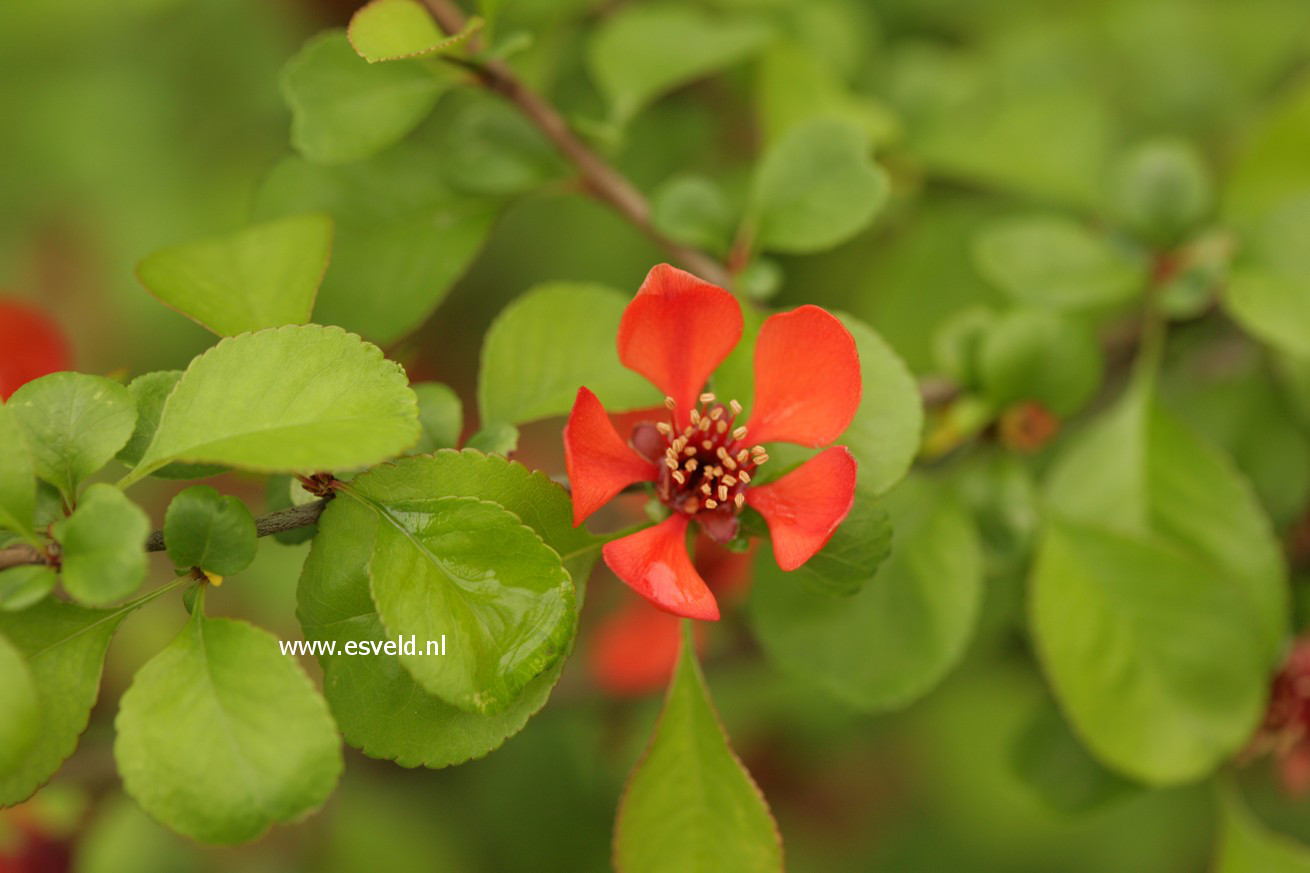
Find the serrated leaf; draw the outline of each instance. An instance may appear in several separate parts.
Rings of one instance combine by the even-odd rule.
[[[297,663],[278,650],[278,641],[266,632],[236,620],[206,618],[199,602],[182,633],[138,671],[120,703],[114,754],[126,791],[154,818],[178,832],[203,842],[229,844],[253,840],[273,825],[295,821],[319,807],[333,790],[343,769],[339,738],[327,707]]]
[[[1055,692],[1080,737],[1103,763],[1152,786],[1197,780],[1245,745],[1262,716],[1265,699],[1267,649],[1259,618],[1242,591],[1216,569],[1154,539],[1102,529],[1084,523],[1061,520],[1048,525],[1031,576],[1032,632],[1039,657]]]
[[[34,536],[34,522],[36,491],[35,466],[32,454],[26,444],[24,431],[10,407],[0,401],[0,445],[5,447],[0,453],[0,527],[16,532],[30,539]]]
[[[413,453],[429,453],[439,449],[457,447],[463,426],[463,411],[459,396],[445,384],[430,382],[412,384],[419,406],[419,421],[422,430],[418,445],[413,449]]]
[[[755,176],[753,198],[759,245],[766,249],[791,253],[810,253],[833,248],[867,227],[885,202],[890,188],[885,172],[872,160],[866,134],[856,125],[838,118],[817,118],[794,126],[766,151]]]
[[[137,407],[138,414],[133,434],[115,457],[129,466],[136,466],[154,437],[164,405],[169,395],[183,374],[179,369],[146,373],[132,380],[127,387]],[[186,480],[204,478],[224,472],[227,468],[220,465],[202,465],[173,463],[154,471],[151,475],[164,479],[181,479]]]
[[[679,86],[736,64],[761,47],[770,36],[769,29],[750,19],[712,16],[688,4],[630,5],[605,18],[593,33],[587,49],[588,68],[610,105],[611,117],[617,124],[623,125],[655,98]]]
[[[1220,812],[1220,824],[1216,858],[1214,869],[1215,873],[1310,873],[1310,848],[1288,836],[1274,832],[1258,820],[1245,806],[1233,787],[1216,789]]]
[[[419,434],[416,399],[400,366],[385,359],[380,349],[339,328],[308,325],[282,327],[225,339],[192,361],[165,403],[154,439],[124,483],[133,482],[172,461],[211,462],[254,471],[307,473],[364,466],[394,456],[415,443]]]
[[[852,508],[826,545],[795,572],[795,577],[818,594],[849,595],[857,593],[872,578],[891,551],[892,527],[889,515],[868,485],[857,485]]]
[[[466,712],[424,691],[394,655],[383,654],[355,658],[339,653],[350,639],[383,642],[388,638],[370,594],[367,568],[379,519],[371,510],[351,500],[334,500],[326,511],[298,587],[298,614],[307,640],[336,641],[339,654],[319,656],[325,673],[324,691],[347,742],[372,756],[396,760],[402,766],[444,767],[487,754],[519,730],[545,702],[563,667],[563,661],[528,684],[521,695],[501,713],[489,716]],[[580,596],[600,545],[584,528],[573,528],[569,498],[558,484],[515,463],[470,452],[439,451],[431,458],[416,458],[381,467],[354,481],[354,486],[376,496],[388,495],[401,499],[440,496],[478,497],[493,500],[513,512],[563,557]]]
[[[576,607],[572,582],[558,555],[514,515],[496,503],[469,497],[445,497],[371,503],[384,522],[377,527],[369,570],[372,592],[381,619],[390,633],[420,639],[420,655],[399,655],[401,662],[426,690],[459,707],[487,714],[505,710],[531,680],[561,661],[572,635]],[[428,657],[421,649],[429,642],[449,637],[453,656]]]
[[[977,360],[980,387],[997,410],[1021,401],[1036,401],[1061,418],[1065,418],[1085,405],[1100,387],[1103,369],[1101,352],[1094,333],[1085,325],[1053,311],[1029,308],[1014,310],[995,319],[985,329]]]
[[[283,70],[281,85],[283,96],[292,113],[291,143],[304,156],[315,163],[335,164],[361,160],[402,139],[428,115],[438,98],[454,82],[414,60],[372,65],[357,54],[343,30],[333,29],[312,37]]]
[[[969,517],[952,497],[936,492],[927,484],[911,478],[888,497],[894,523],[891,555],[853,596],[818,594],[778,568],[766,553],[756,559],[756,583],[751,592],[750,617],[755,634],[770,659],[789,672],[819,686],[856,708],[875,711],[902,707],[929,691],[958,663],[973,632],[982,597],[983,561],[980,541]]]
[[[690,624],[685,624],[680,655],[656,730],[647,751],[630,776],[619,809],[614,838],[614,864],[619,873],[781,873],[783,867],[781,839],[765,799],[730,746],[709,697],[690,637]]]
[[[147,564],[144,542],[150,530],[150,521],[144,511],[117,489],[108,484],[98,483],[88,487],[71,516],[55,524],[53,533],[60,546],[60,577],[66,590],[76,600],[94,606],[103,606],[119,600],[135,591],[146,578]]]
[[[417,0],[372,0],[355,12],[350,21],[347,33],[350,42],[355,51],[370,63],[396,60],[433,54],[458,46],[482,29],[483,21],[476,17],[470,19],[459,33],[448,36],[437,26],[430,12]]]
[[[39,565],[27,565],[8,568],[0,573],[0,611],[21,611],[46,597],[54,588],[57,582],[57,573],[53,568]]]
[[[1035,215],[1004,219],[988,225],[976,236],[973,249],[975,263],[982,276],[1017,302],[1059,309],[1085,309],[1117,305],[1135,297],[1146,288],[1146,267],[1141,259],[1116,248],[1107,240],[1074,221],[1060,216]]]
[[[220,336],[309,321],[319,285],[326,269],[331,250],[332,220],[326,214],[308,213],[253,225],[234,233],[181,244],[152,253],[138,264],[136,272],[143,285],[160,300]]]
[[[10,806],[28,798],[43,782],[47,781],[74,750],[96,699],[105,655],[111,636],[129,610],[95,610],[47,599],[20,614],[0,613],[0,630],[26,660],[36,689],[41,729],[35,742],[16,769],[0,778],[0,806]]]
[[[164,529],[165,547],[176,569],[184,570],[199,566],[203,571],[225,577],[244,570],[254,560],[257,548],[257,536],[254,519],[250,511],[240,499],[231,495],[221,495],[211,486],[197,485],[186,489],[175,496],[166,510]]]
[[[383,345],[393,342],[425,321],[471,262],[488,234],[498,205],[456,193],[444,183],[433,151],[404,143],[363,162],[337,167],[320,167],[292,157],[273,169],[258,197],[256,214],[267,217],[313,210],[328,212],[335,221],[333,256],[315,304],[316,319],[324,323],[339,324]]]
[[[617,349],[617,328],[629,298],[606,286],[582,283],[560,282],[535,286],[503,310],[489,329],[483,345],[479,381],[479,407],[484,425],[517,424],[569,412],[580,386],[587,385],[612,412],[660,405],[662,398],[647,380],[619,364]]]
[[[79,483],[105,465],[124,445],[132,433],[136,417],[135,405],[126,388],[104,377],[60,371],[23,384],[10,398],[7,407],[23,429],[28,447],[32,454],[37,476],[57,487],[69,503],[74,496]]]
[[[41,722],[37,691],[30,671],[22,655],[4,636],[0,634],[0,712],[5,714],[0,720],[0,780],[17,769],[38,738]]]

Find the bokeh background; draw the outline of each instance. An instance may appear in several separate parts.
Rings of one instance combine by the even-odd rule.
[[[1001,300],[974,266],[969,240],[988,219],[1034,204],[1094,219],[1104,212],[1109,169],[1127,148],[1157,137],[1181,138],[1196,148],[1216,180],[1219,201],[1233,173],[1270,174],[1266,186],[1302,184],[1310,174],[1310,119],[1301,108],[1299,138],[1251,163],[1247,146],[1310,94],[1310,5],[1297,0],[722,0],[708,5],[760,10],[789,22],[797,40],[820,47],[880,132],[878,154],[893,179],[893,201],[868,232],[824,255],[780,259],[779,305],[813,302],[853,312],[878,328],[918,375],[932,376],[934,330],[964,306]],[[313,32],[346,23],[354,5],[339,0],[20,0],[0,4],[0,295],[25,299],[49,313],[69,337],[77,370],[124,375],[184,366],[212,337],[151,298],[133,278],[133,264],[156,248],[246,224],[261,181],[288,152],[289,113],[278,91],[281,67]],[[864,715],[769,666],[736,615],[714,631],[705,654],[710,685],[734,744],[772,803],[794,871],[950,871],[1167,873],[1206,870],[1216,831],[1210,788],[1133,791],[1085,816],[1054,810],[1021,765],[1025,732],[1050,703],[1022,632],[1022,568],[1008,539],[1034,525],[1021,502],[1009,517],[982,519],[989,567],[983,618],[961,666],[929,696],[896,714]],[[121,792],[110,755],[115,704],[136,669],[175,634],[184,617],[180,601],[163,597],[132,619],[111,647],[99,704],[77,754],[32,803],[0,814],[0,870],[155,871],[443,870],[583,873],[608,869],[614,805],[658,712],[659,690],[623,695],[602,686],[587,666],[595,628],[630,595],[598,570],[584,615],[582,643],[551,703],[524,731],[486,759],[444,771],[406,770],[347,751],[346,777],[325,810],[244,848],[201,848],[154,825]],[[602,206],[564,183],[510,203],[470,268],[427,324],[388,348],[416,378],[442,380],[459,391],[471,420],[480,339],[496,312],[535,282],[590,279],[633,290],[663,253]],[[618,3],[602,0],[503,0],[503,25],[539,35],[515,65],[598,137],[604,150],[646,191],[689,171],[743,186],[762,135],[750,107],[758,69],[751,61],[679,91],[642,114],[621,141],[604,136],[602,102],[582,63],[585,32]],[[1282,531],[1292,531],[1305,512],[1306,452],[1270,458],[1265,442],[1243,448],[1232,419],[1257,414],[1273,434],[1295,433],[1288,408],[1251,394],[1256,351],[1220,318],[1187,328],[1170,368],[1170,392],[1191,422],[1238,455]],[[285,638],[298,639],[293,591],[305,549],[263,540],[257,564],[210,599],[214,611],[249,618]],[[1310,838],[1310,802],[1285,795],[1259,763],[1238,773],[1266,819]],[[559,473],[559,421],[527,429],[522,459]],[[219,486],[262,506],[263,482],[230,475]],[[1087,773],[1082,761],[1045,770],[1068,787]],[[158,519],[172,491],[160,484],[142,495]]]

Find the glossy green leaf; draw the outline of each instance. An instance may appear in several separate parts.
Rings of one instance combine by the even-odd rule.
[[[183,375],[181,370],[146,372],[128,384],[128,390],[136,404],[138,415],[132,436],[116,456],[123,463],[134,466],[138,463],[153,439],[167,398]],[[171,463],[150,474],[158,478],[191,480],[213,476],[225,471],[226,467],[215,465]]]
[[[588,68],[609,103],[613,121],[624,124],[657,97],[673,89],[736,64],[760,48],[770,36],[767,28],[750,19],[711,15],[689,4],[629,5],[604,18],[591,37],[587,53]]]
[[[678,662],[652,742],[629,778],[620,806],[614,836],[614,866],[619,873],[781,873],[783,866],[781,838],[763,795],[731,748],[711,702],[692,644],[687,626]]]
[[[371,63],[428,55],[444,51],[461,44],[482,28],[482,20],[475,17],[458,33],[447,37],[433,20],[432,13],[416,0],[372,0],[352,15],[347,32],[349,40],[356,52]]]
[[[169,505],[165,516],[164,535],[167,552],[175,567],[180,570],[198,567],[206,572],[225,577],[240,572],[253,562],[257,548],[257,537],[254,519],[250,511],[240,499],[231,495],[221,495],[211,486],[197,485],[186,489],[175,496]]]
[[[455,193],[443,180],[438,161],[430,150],[405,143],[366,161],[339,167],[322,167],[291,157],[273,169],[257,199],[256,213],[264,218],[312,210],[330,213],[335,223],[333,254],[316,303],[315,316],[320,322],[340,325],[380,344],[389,344],[423,323],[474,258],[488,233],[496,211],[496,204]]]
[[[150,254],[137,265],[137,276],[145,287],[163,302],[222,337],[259,329],[307,322],[331,252],[332,220],[324,214],[310,213],[256,224],[231,234],[176,245]]]
[[[886,200],[890,188],[885,172],[872,161],[867,136],[857,125],[839,119],[819,118],[795,126],[767,150],[758,168],[754,183],[753,200],[758,242],[762,248],[791,253],[810,253],[836,247],[869,225]]]
[[[401,662],[426,690],[461,708],[482,713],[502,712],[532,680],[562,659],[572,637],[576,607],[572,582],[558,555],[513,514],[493,502],[470,497],[443,497],[372,504],[383,520],[376,533],[369,573],[379,614],[389,633],[417,637],[420,646],[449,637],[452,654],[433,658],[425,653],[400,655]]]
[[[969,517],[953,498],[911,478],[888,497],[894,528],[891,555],[852,596],[820,594],[778,569],[767,553],[756,559],[756,582],[751,594],[750,615],[755,635],[771,660],[785,670],[824,689],[856,708],[873,711],[899,708],[928,692],[958,663],[972,635],[982,597],[983,559],[980,541]]]
[[[0,778],[0,806],[10,806],[27,798],[53,775],[75,748],[97,696],[106,649],[113,634],[129,610],[95,610],[50,599],[20,613],[0,613],[0,631],[26,660],[37,694],[40,728],[37,738],[17,768]]]
[[[1039,549],[1031,579],[1032,631],[1037,652],[1058,699],[1080,738],[1106,764],[1149,785],[1175,784],[1201,778],[1244,746],[1262,716],[1265,700],[1267,648],[1260,620],[1244,592],[1212,564],[1205,564],[1158,540],[1112,531],[1085,523],[1059,521],[1049,525]]]
[[[57,582],[57,573],[53,568],[39,565],[26,565],[10,568],[0,572],[0,611],[21,611],[44,598],[53,590]]]
[[[5,448],[0,454],[0,527],[22,534],[30,539],[34,534],[33,522],[35,513],[36,487],[34,459],[27,445],[24,431],[15,414],[0,400],[0,444]]]
[[[4,636],[0,634],[0,712],[5,714],[0,720],[0,779],[6,777],[20,766],[24,758],[37,741],[41,725],[41,717],[38,694],[30,671],[22,655]]]
[[[1143,291],[1146,280],[1145,264],[1071,219],[1049,215],[1030,215],[1000,220],[986,226],[976,237],[972,254],[980,274],[1017,302],[1060,309],[1083,309],[1115,305],[1131,299]]]
[[[266,632],[238,620],[206,618],[199,602],[188,624],[176,638],[138,671],[120,703],[114,754],[125,790],[155,819],[178,832],[203,842],[229,844],[253,840],[274,824],[296,821],[321,806],[334,788],[343,769],[339,738],[326,705],[295,660],[280,653],[277,640]]]
[[[1276,833],[1259,821],[1238,796],[1236,788],[1229,788],[1216,790],[1219,807],[1220,823],[1214,873],[1310,873],[1310,848],[1289,836]]]
[[[424,691],[394,655],[346,656],[340,652],[348,640],[383,642],[396,639],[385,631],[369,591],[368,566],[380,520],[372,510],[350,499],[332,501],[320,521],[321,531],[306,562],[298,590],[298,613],[306,639],[337,642],[338,654],[321,656],[325,693],[347,742],[374,757],[393,759],[403,766],[443,767],[485,755],[521,729],[544,704],[563,667],[563,661],[530,682],[519,697],[499,714],[485,715],[464,711]],[[492,500],[518,516],[561,556],[580,593],[599,552],[599,543],[583,528],[573,528],[569,498],[559,484],[516,463],[471,452],[439,451],[432,457],[410,459],[376,469],[352,483],[365,494],[402,500],[447,496],[477,497]]]
[[[134,592],[146,578],[147,564],[144,542],[150,530],[150,520],[144,511],[117,489],[108,484],[96,483],[87,488],[71,516],[55,524],[53,533],[61,548],[60,576],[65,589],[78,601],[94,606],[111,604]]]
[[[985,396],[997,408],[1024,401],[1036,401],[1061,418],[1068,417],[1092,399],[1101,384],[1103,367],[1101,351],[1095,335],[1087,325],[1053,311],[1040,309],[1018,309],[996,318],[985,329],[977,359],[979,382]]]
[[[835,595],[854,595],[872,578],[892,550],[892,526],[890,516],[867,484],[859,484],[856,489],[854,502],[850,511],[825,546],[794,573],[795,578],[817,593]]]
[[[309,160],[323,164],[335,164],[361,160],[402,139],[428,115],[440,95],[452,81],[414,60],[375,65],[358,56],[343,30],[328,30],[310,39],[282,71],[282,94],[292,113],[292,145]]]
[[[458,445],[463,426],[463,414],[461,401],[452,389],[443,384],[432,382],[411,385],[418,399],[419,419],[422,432],[413,453],[429,453],[442,448],[454,448]]]
[[[192,361],[165,404],[154,439],[126,481],[132,482],[172,461],[213,462],[256,471],[308,473],[369,465],[398,454],[415,443],[419,436],[416,399],[400,366],[385,359],[380,349],[339,328],[309,325],[284,327],[228,338]]]
[[[79,483],[105,465],[124,445],[132,433],[136,417],[135,405],[126,388],[104,377],[60,371],[22,385],[10,398],[6,407],[24,430],[27,445],[33,456],[37,476],[57,487],[67,501],[74,497]]]
[[[479,383],[479,404],[484,424],[516,424],[569,412],[581,385],[593,390],[610,411],[659,406],[662,398],[650,382],[619,364],[617,349],[617,330],[628,297],[608,287],[591,284],[558,282],[535,287],[504,309],[491,326],[483,345]]]

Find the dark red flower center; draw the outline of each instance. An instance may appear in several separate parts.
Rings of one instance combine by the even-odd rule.
[[[668,421],[638,424],[632,433],[634,448],[661,468],[654,490],[662,503],[674,511],[695,517],[707,534],[723,543],[736,534],[736,516],[745,503],[745,492],[760,465],[769,459],[764,447],[747,443],[747,426],[735,424],[742,408],[735,399],[726,404],[717,402],[714,393],[701,394],[698,406],[690,411],[688,424],[679,429],[672,397],[664,399],[671,416]]]

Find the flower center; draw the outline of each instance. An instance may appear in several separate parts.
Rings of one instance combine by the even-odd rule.
[[[710,511],[735,516],[745,503],[745,490],[759,466],[769,459],[762,445],[749,446],[746,441],[747,427],[734,424],[743,407],[734,399],[726,405],[717,402],[714,393],[706,393],[699,396],[699,405],[690,411],[690,423],[679,430],[673,413],[675,402],[666,396],[665,405],[670,411],[670,421],[656,423],[657,440],[651,440],[651,448],[662,449],[660,476],[656,484],[656,492],[662,502],[673,510],[689,515]],[[658,452],[650,452],[654,461]]]

